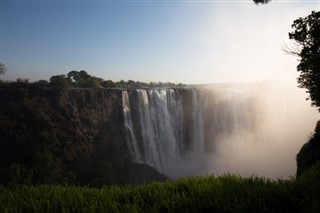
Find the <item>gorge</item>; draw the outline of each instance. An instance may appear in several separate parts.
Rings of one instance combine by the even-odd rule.
[[[22,83],[14,85],[1,85],[0,100],[2,104],[0,108],[0,157],[0,184],[7,184],[13,181],[23,184],[48,183],[61,183],[65,182],[97,186],[112,184],[142,183],[146,181],[172,179],[188,175],[192,176],[212,174],[235,173],[245,176],[255,174],[273,178],[294,176],[296,171],[295,157],[301,147],[308,139],[313,130],[318,117],[316,110],[311,108],[308,102],[304,101],[306,95],[303,90],[284,85],[266,84],[227,85],[221,84],[206,86],[193,86],[178,88],[159,88],[115,89],[93,88],[88,89],[72,88],[61,91],[49,88],[40,88],[35,85]]]

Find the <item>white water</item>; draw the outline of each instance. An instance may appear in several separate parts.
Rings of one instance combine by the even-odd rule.
[[[153,90],[140,89],[129,91],[123,91],[122,96],[123,101],[124,123],[127,134],[127,144],[132,160],[136,162],[145,163],[155,168],[160,172],[172,178],[188,175],[202,175],[214,173],[235,172],[244,175],[258,174],[270,177],[287,177],[295,174],[295,155],[306,141],[308,136],[312,131],[318,118],[317,114],[304,99],[304,94],[297,90],[293,95],[285,89],[281,91],[276,88],[263,89],[259,91],[254,87],[231,89],[195,89],[175,90],[171,89]]]

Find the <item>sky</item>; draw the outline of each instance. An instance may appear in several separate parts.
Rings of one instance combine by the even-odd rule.
[[[274,81],[296,84],[298,58],[283,52],[282,46],[293,44],[288,38],[292,23],[297,18],[307,16],[311,11],[320,9],[320,0],[283,1],[275,0],[266,5],[254,5],[251,0],[225,0],[187,1],[169,0],[165,1],[129,0],[108,1],[104,0],[89,1],[79,0],[23,0],[0,0],[0,60],[8,69],[2,80],[28,79],[33,82],[42,79],[48,80],[52,75],[65,74],[73,70],[85,70],[91,75],[115,81],[128,80],[147,82],[168,82],[189,84],[234,82],[238,83]]]

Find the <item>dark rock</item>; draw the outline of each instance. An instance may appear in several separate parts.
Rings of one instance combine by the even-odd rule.
[[[90,184],[90,175],[83,175],[86,166],[101,165],[96,168],[107,168],[114,171],[106,184],[110,184],[111,179],[116,183],[140,183],[153,180],[166,180],[164,176],[158,173],[151,167],[131,162],[125,139],[125,132],[123,124],[122,99],[122,90],[97,88],[87,89],[70,89],[57,93],[54,89],[34,87],[30,84],[0,85],[0,171],[4,171],[2,175],[6,173],[13,164],[23,167],[25,171],[31,172],[36,179],[31,180],[32,183],[59,183],[67,179],[73,179],[80,184]],[[43,165],[38,165],[41,159],[50,159],[50,167],[44,161]],[[39,177],[40,174],[52,174],[56,177]],[[44,172],[50,168],[54,168],[54,172]],[[104,178],[100,178],[98,182],[102,186]],[[95,170],[93,174],[103,174]],[[9,181],[8,177],[1,180]]]

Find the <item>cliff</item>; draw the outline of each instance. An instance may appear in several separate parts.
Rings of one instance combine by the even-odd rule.
[[[121,97],[121,91],[119,90],[97,88],[93,89],[71,89],[63,91],[46,88],[41,88],[31,84],[19,84],[8,86],[0,86],[0,100],[1,104],[0,111],[0,172],[1,176],[0,183],[5,184],[12,183],[25,184],[48,183],[57,183],[66,182],[74,184],[88,184],[97,186],[114,183],[139,183],[151,180],[162,180],[166,179],[152,168],[144,165],[131,162],[124,136],[123,117]]]

